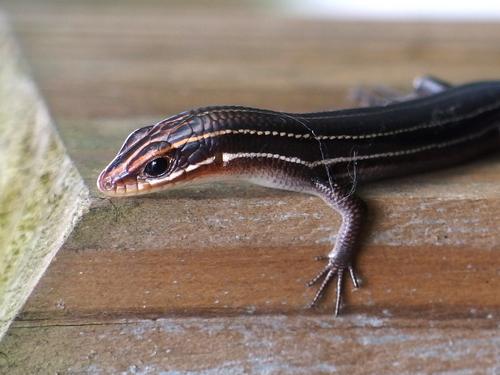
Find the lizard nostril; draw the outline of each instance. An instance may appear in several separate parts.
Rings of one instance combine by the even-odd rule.
[[[112,190],[114,185],[111,178],[109,177],[104,180],[102,185],[105,190]]]

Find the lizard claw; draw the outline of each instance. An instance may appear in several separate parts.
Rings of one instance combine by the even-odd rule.
[[[306,285],[310,287],[316,284],[321,280],[322,281],[312,301],[308,306],[310,308],[316,305],[323,296],[328,286],[335,276],[337,277],[337,282],[336,299],[334,313],[335,317],[339,315],[342,297],[342,293],[344,284],[344,276],[346,269],[348,272],[355,288],[359,288],[359,284],[357,280],[356,274],[352,265],[343,266],[337,264],[330,259],[327,264],[314,278],[312,278]]]
[[[319,256],[315,256],[314,259],[316,261],[323,261],[328,259],[328,256],[326,255],[317,255]]]

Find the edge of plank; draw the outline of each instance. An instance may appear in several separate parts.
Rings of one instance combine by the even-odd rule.
[[[34,83],[27,73],[17,45],[10,30],[6,17],[0,11],[0,216],[0,339],[29,296],[59,248],[89,204],[88,191],[81,177],[68,156],[45,105]]]

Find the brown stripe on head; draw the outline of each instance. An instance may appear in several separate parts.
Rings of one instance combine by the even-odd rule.
[[[137,130],[128,137],[117,156],[100,175],[97,183],[99,190],[108,195],[134,195],[151,190],[157,190],[174,184],[178,180],[186,179],[185,174],[193,174],[195,169],[203,169],[216,159],[210,155],[213,150],[204,142],[199,142],[198,136],[193,137],[194,129],[200,124],[198,119],[187,114],[181,114],[150,127],[145,127]]]

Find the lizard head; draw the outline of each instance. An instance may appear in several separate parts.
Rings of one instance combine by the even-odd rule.
[[[213,144],[200,136],[196,136],[196,131],[199,125],[198,119],[187,114],[181,114],[163,121],[155,125],[147,126],[136,130],[129,135],[116,156],[111,162],[100,174],[97,180],[97,187],[103,193],[110,196],[129,196],[153,192],[169,188],[205,175],[217,159],[212,154]]]

